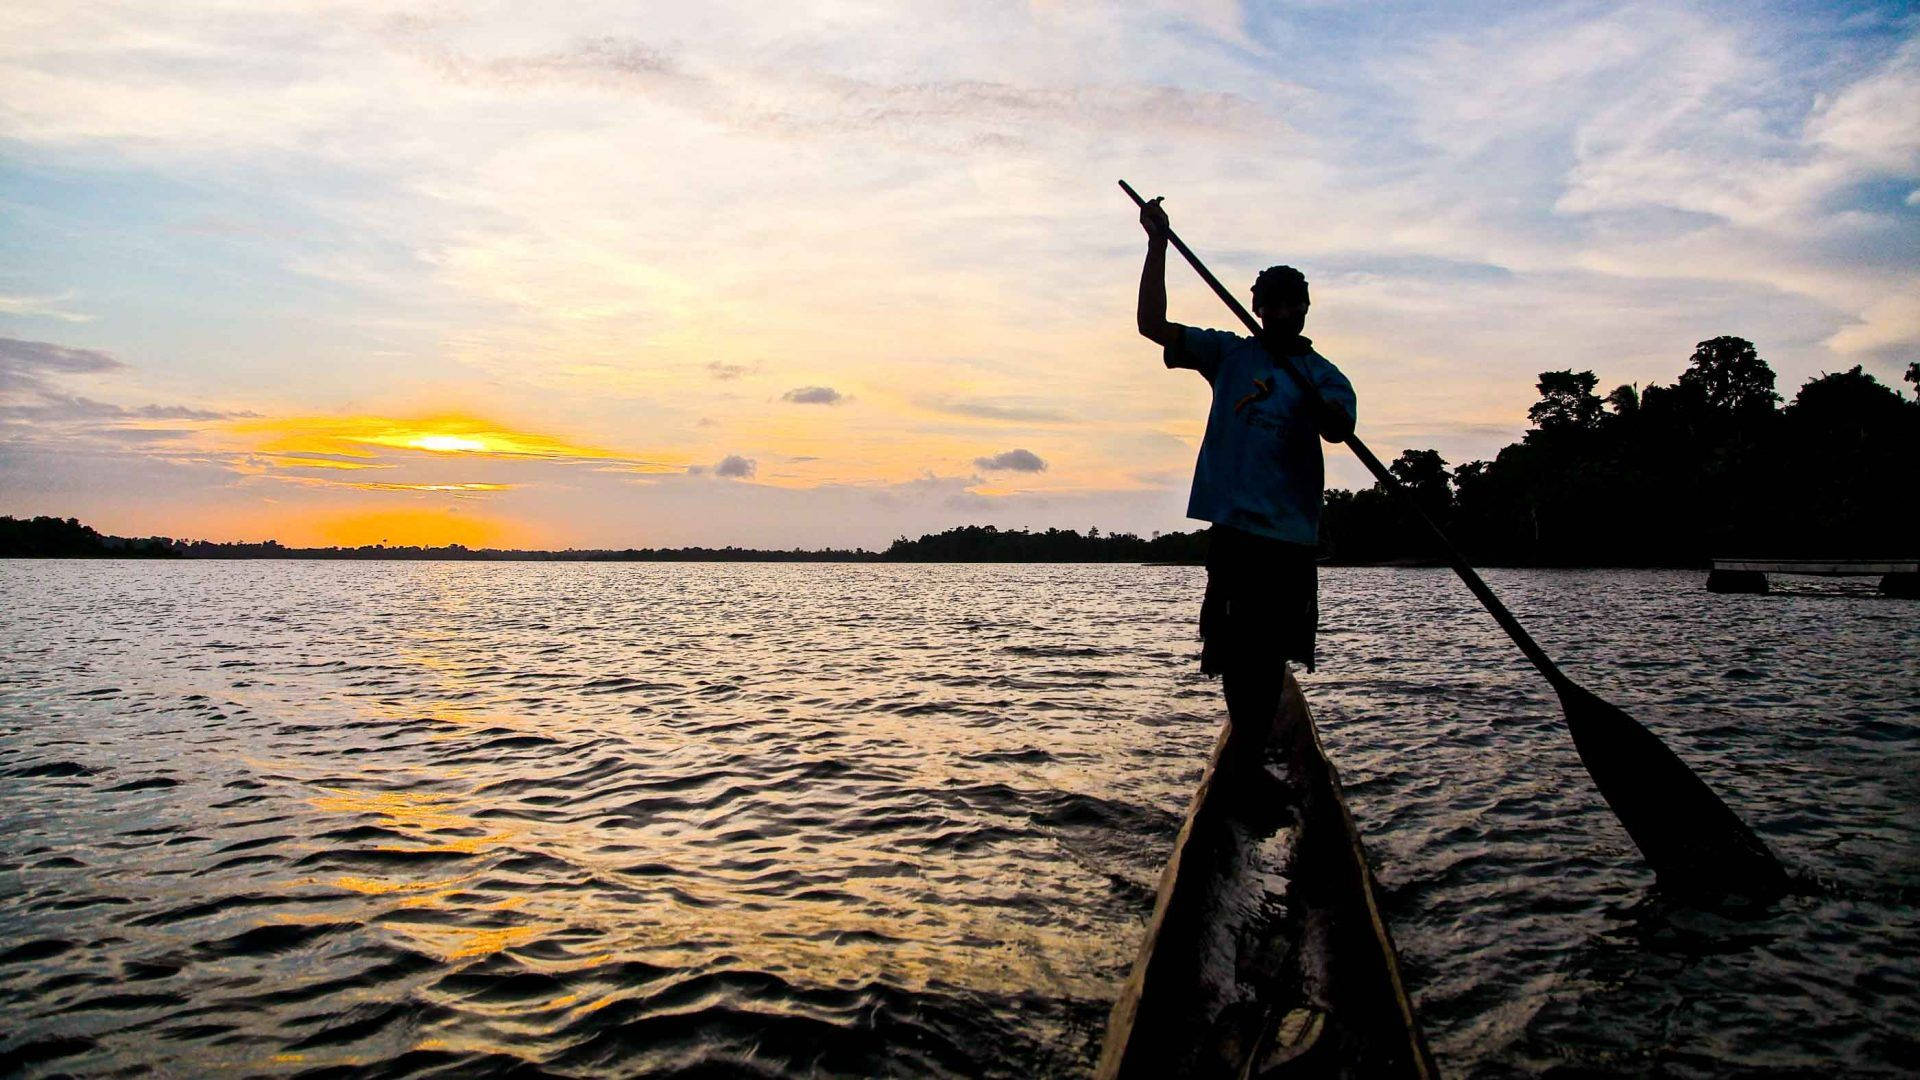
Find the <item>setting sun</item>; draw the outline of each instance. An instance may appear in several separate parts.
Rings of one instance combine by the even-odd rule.
[[[488,445],[482,440],[454,435],[424,435],[410,440],[406,445],[410,447],[441,452],[474,451],[485,451]]]

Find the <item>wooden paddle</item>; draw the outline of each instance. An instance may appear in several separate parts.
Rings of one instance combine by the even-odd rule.
[[[1575,747],[1595,783],[1665,887],[1702,898],[1732,893],[1758,897],[1776,896],[1787,890],[1787,873],[1765,844],[1659,739],[1625,713],[1573,682],[1560,670],[1476,573],[1437,525],[1356,434],[1342,440],[1403,507],[1425,524],[1456,573],[1558,694]],[[1315,408],[1330,409],[1314,384],[1268,340],[1262,328],[1169,227],[1167,239],[1269,352],[1277,367],[1295,380]],[[1122,179],[1119,186],[1143,209],[1147,202]]]

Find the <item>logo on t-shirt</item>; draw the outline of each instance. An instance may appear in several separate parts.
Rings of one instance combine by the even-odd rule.
[[[1240,398],[1234,406],[1233,411],[1237,416],[1249,404],[1264,400],[1272,393],[1272,383],[1270,379],[1255,378],[1253,382],[1256,389]]]

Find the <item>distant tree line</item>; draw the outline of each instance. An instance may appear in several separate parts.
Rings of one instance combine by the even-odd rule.
[[[1499,565],[1697,566],[1719,553],[1836,556],[1905,555],[1920,549],[1915,530],[1915,473],[1920,461],[1920,363],[1910,364],[1904,377],[1917,391],[1910,401],[1859,368],[1812,378],[1782,409],[1773,372],[1744,338],[1719,337],[1700,343],[1674,385],[1619,386],[1601,397],[1593,371],[1542,371],[1527,433],[1489,461],[1473,461],[1451,469],[1434,450],[1406,450],[1388,468],[1474,562]],[[1417,521],[1379,485],[1359,491],[1328,492],[1322,543],[1336,562],[1371,563],[1432,558],[1436,551]]]
[[[1200,562],[1205,557],[1205,531],[1158,534],[1147,540],[1131,533],[1104,534],[1094,526],[1083,535],[1076,531],[1051,528],[1039,533],[1022,529],[1000,530],[991,525],[958,527],[912,540],[900,536],[880,557],[890,562]]]
[[[139,539],[103,535],[72,518],[62,519],[44,516],[27,519],[0,516],[0,557],[174,557],[179,554],[170,538],[158,537]]]
[[[1129,533],[1103,534],[1096,526],[1083,535],[1073,530],[999,530],[993,526],[964,526],[910,540],[901,536],[884,553],[858,549],[791,550],[693,547],[662,549],[576,549],[554,550],[470,548],[459,544],[432,546],[289,547],[272,540],[257,542],[218,542],[157,537],[133,539],[101,534],[76,520],[42,517],[27,519],[0,516],[0,557],[137,557],[215,559],[515,561],[603,562],[608,561],[725,562],[944,562],[1199,562],[1205,554],[1205,531],[1159,535],[1147,540]]]

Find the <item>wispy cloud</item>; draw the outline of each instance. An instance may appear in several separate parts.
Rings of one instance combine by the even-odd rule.
[[[940,398],[925,398],[918,403],[923,407],[938,412],[989,420],[1022,423],[1038,423],[1047,424],[1063,422],[1069,418],[1065,412],[1055,407],[999,401]]]
[[[116,370],[125,365],[104,351],[63,346],[47,342],[0,337],[0,391],[41,391],[47,388],[47,377],[53,375],[88,374]]]
[[[347,484],[352,488],[361,490],[424,494],[442,493],[460,496],[470,496],[512,490],[515,485],[492,483],[419,483],[415,484],[366,482]]]
[[[153,428],[121,427],[119,428],[103,428],[94,433],[97,437],[119,442],[142,443],[173,441],[189,437],[193,432],[175,428]]]
[[[128,365],[104,351],[12,338],[0,338],[0,426],[13,438],[66,439],[76,444],[149,445],[182,441],[213,423],[249,414],[181,405],[120,405],[69,392],[68,381],[90,379],[117,382],[132,373]]]
[[[269,466],[294,469],[315,469],[353,471],[371,469],[385,469],[398,468],[395,464],[311,452],[299,454],[263,454],[254,456],[261,462]]]
[[[1016,448],[996,455],[976,458],[973,463],[978,468],[988,471],[1040,472],[1047,470],[1048,464],[1037,455],[1027,450]]]
[[[164,420],[209,421],[238,418],[254,415],[246,412],[225,412],[178,405],[160,405],[152,404],[130,407],[111,404],[77,396],[43,392],[31,404],[0,404],[0,415],[18,419],[47,422],[83,420]]]
[[[66,305],[75,297],[72,292],[48,296],[15,295],[0,294],[0,314],[28,317],[41,317],[69,323],[83,323],[93,321],[94,316],[72,310]]]
[[[457,51],[433,39],[431,24],[410,26],[396,23],[397,39],[416,43],[415,53],[429,61],[444,77],[458,82],[481,83],[512,90],[560,82],[599,88],[644,90],[676,82],[697,80],[683,72],[678,64],[661,49],[631,38],[604,36],[580,41],[564,48],[529,54],[511,54],[480,58]]]
[[[841,403],[844,399],[843,395],[833,388],[822,386],[808,386],[790,390],[782,395],[781,400],[791,403],[833,405]]]

